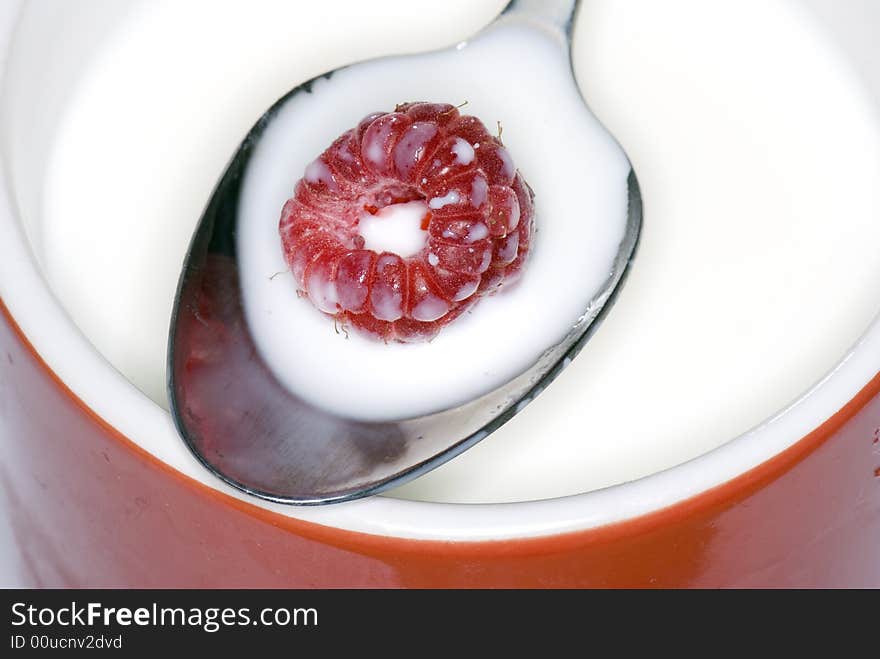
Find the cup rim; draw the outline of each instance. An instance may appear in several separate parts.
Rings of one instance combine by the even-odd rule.
[[[665,470],[638,479],[597,490],[550,499],[507,503],[463,504],[410,501],[383,496],[320,507],[295,507],[257,499],[226,485],[197,462],[178,437],[169,414],[116,371],[79,330],[50,289],[24,234],[15,197],[14,174],[10,169],[6,150],[0,158],[0,311],[67,394],[118,434],[177,474],[201,486],[287,518],[353,532],[412,539],[454,541],[480,541],[534,538],[583,531],[636,520],[734,483],[761,466],[768,466],[797,445],[802,448],[823,435],[826,428],[863,398],[880,390],[880,313],[834,368],[791,404],[752,429],[695,458]],[[18,9],[0,14],[0,62],[4,61]]]

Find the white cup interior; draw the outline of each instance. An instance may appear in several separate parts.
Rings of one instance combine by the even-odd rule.
[[[44,270],[47,260],[45,185],[60,130],[71,99],[87,81],[88,68],[140,1],[91,0],[65,4],[36,0],[26,5],[24,18],[19,20],[17,3],[7,2],[0,14],[0,45],[7,64],[2,96],[2,166],[6,184],[0,204],[0,295],[43,359],[81,399],[118,430],[175,469],[211,487],[290,516],[354,530],[410,537],[470,540],[539,535],[605,524],[659,509],[724,482],[772,457],[817,427],[839,409],[880,370],[880,325],[875,321],[837,362],[829,363],[822,378],[803,391],[792,405],[775,407],[772,415],[737,437],[719,435],[716,448],[690,460],[633,481],[596,489],[588,485],[564,496],[513,503],[468,505],[403,500],[389,495],[320,509],[285,507],[251,499],[223,485],[198,465],[179,441],[165,409],[154,401],[160,395],[144,382],[124,377],[96,347],[95,331],[76,323],[65,307],[71,303],[61,291],[48,285]],[[880,7],[854,2],[847,13],[828,0],[805,1],[833,41],[843,48],[875,103],[880,99],[880,51],[872,45],[871,19],[880,20]],[[168,199],[194,219],[202,209],[185,199],[205,198],[238,140],[255,117],[280,94],[277,75],[255,80],[249,101],[233,115],[205,118],[218,124],[211,134],[222,135],[199,155],[209,166],[199,169],[187,184],[205,193]],[[502,3],[458,3],[439,19],[430,44],[418,30],[419,3],[411,3],[400,24],[414,27],[396,32],[395,48],[402,51],[441,47],[480,28],[492,18]],[[344,63],[389,52],[380,35],[360,41],[342,55],[331,49],[291,63],[288,79],[296,82]],[[186,243],[191,227],[167,228],[163,235],[174,260]],[[348,16],[347,21],[368,20],[363,15]],[[343,9],[356,12],[358,3],[348,3]],[[164,335],[148,339],[164,342]]]

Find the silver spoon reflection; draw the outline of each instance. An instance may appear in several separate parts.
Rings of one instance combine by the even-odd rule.
[[[236,241],[243,185],[253,155],[268,127],[291,100],[310,92],[317,79],[293,89],[262,116],[240,145],[214,191],[192,239],[178,287],[170,331],[168,384],[173,418],[183,439],[197,458],[217,476],[237,488],[266,499],[292,504],[321,504],[349,500],[381,492],[427,472],[463,452],[507,422],[552,381],[584,345],[610,307],[633,258],[641,226],[641,199],[633,170],[616,182],[626,203],[619,219],[623,237],[607,269],[608,275],[562,340],[548,347],[533,364],[501,386],[462,405],[415,418],[378,422],[359,421],[340,417],[309,404],[277,379],[258,351],[244,312]],[[510,29],[539,31],[558,45],[571,76],[569,53],[576,0],[513,0],[490,26],[468,41],[440,54],[444,57],[465,57],[471,44],[487,35]],[[411,63],[422,74],[430,61],[419,55],[387,59],[402,64]],[[349,79],[363,65],[353,65],[344,69]],[[332,86],[332,73],[319,77]],[[538,197],[538,222],[553,220],[541,216]],[[415,100],[404,93],[398,101]],[[364,114],[378,108],[364,107]]]

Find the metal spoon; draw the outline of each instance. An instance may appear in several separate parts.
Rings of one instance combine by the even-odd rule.
[[[539,394],[579,352],[611,305],[625,277],[638,242],[642,209],[638,185],[632,169],[619,186],[628,199],[624,236],[610,270],[610,274],[563,340],[547,349],[531,367],[497,389],[459,407],[420,417],[380,423],[359,422],[335,416],[312,406],[284,387],[273,375],[256,349],[243,313],[235,239],[242,183],[251,157],[267,126],[288,101],[311,90],[314,79],[292,90],[264,114],[242,142],[220,180],[194,233],[179,283],[170,330],[168,382],[172,414],[180,434],[196,457],[212,472],[235,487],[265,499],[292,504],[322,504],[350,500],[387,490],[443,464],[496,430]],[[473,38],[510,25],[545,31],[558,40],[561,48],[570,49],[572,26],[578,0],[513,0],[493,23]],[[466,49],[471,40],[450,50],[450,54]]]

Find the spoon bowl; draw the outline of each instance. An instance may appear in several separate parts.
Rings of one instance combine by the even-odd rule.
[[[173,418],[186,444],[206,467],[230,484],[262,498],[293,504],[321,504],[353,499],[387,490],[434,468],[480,441],[524,408],[574,358],[610,308],[634,255],[641,226],[641,201],[636,178],[622,150],[588,112],[571,71],[569,49],[576,1],[539,2],[512,1],[498,19],[472,39],[446,51],[369,61],[323,75],[292,90],[264,114],[242,142],[216,188],[197,227],[184,264],[174,308],[169,343],[169,391]],[[294,338],[300,325],[327,320],[315,312],[287,319],[271,317],[271,296],[293,296],[282,268],[268,276],[259,268],[254,245],[277,240],[277,216],[295,177],[329,139],[316,127],[318,118],[331,109],[336,133],[369,111],[408,100],[448,100],[429,97],[437,87],[462,95],[479,117],[497,117],[508,107],[526,108],[503,124],[521,142],[512,149],[529,182],[536,178],[539,229],[563,214],[578,214],[566,231],[548,229],[541,245],[544,262],[580,260],[590,265],[576,281],[554,282],[555,296],[533,283],[532,298],[520,293],[509,313],[523,314],[521,298],[564,310],[562,331],[531,321],[518,330],[516,358],[503,359],[503,383],[490,386],[475,375],[465,398],[444,398],[434,377],[405,387],[423,407],[387,407],[388,392],[368,380],[346,379],[333,367],[315,381],[314,373],[324,361],[346,363],[353,348],[340,341],[339,355]],[[441,333],[436,346],[392,355],[390,346],[377,358],[430,365],[448,339]],[[572,199],[540,193],[565,176],[573,177],[567,187],[587,198],[572,209]],[[544,140],[529,139],[519,120],[540,124]],[[458,366],[488,372],[498,366],[497,361]],[[277,308],[305,309],[294,299],[281,298]],[[356,397],[363,414],[347,414],[346,405]],[[521,59],[531,63],[526,76],[516,76]],[[267,360],[267,344],[287,348]],[[591,202],[609,212],[589,212]],[[255,235],[254,227],[270,227]],[[492,350],[481,351],[490,361]]]

